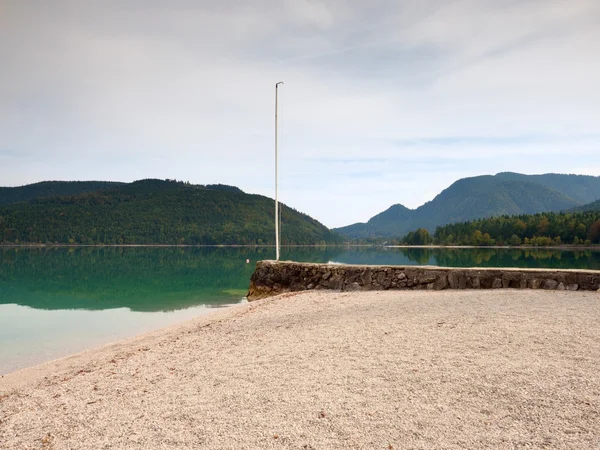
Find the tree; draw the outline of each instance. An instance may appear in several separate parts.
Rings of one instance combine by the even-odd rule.
[[[547,217],[543,215],[537,227],[537,230],[540,235],[543,235],[547,233],[549,229],[550,223]]]
[[[598,219],[589,227],[588,234],[588,239],[589,239],[591,243],[600,243],[600,219]]]
[[[527,225],[521,219],[517,219],[514,224],[514,233],[520,236],[524,233],[527,228]]]
[[[413,232],[410,232],[405,236],[403,240],[406,244],[411,245],[429,245],[434,240],[427,230],[423,228],[420,228]]]
[[[513,234],[509,240],[509,245],[513,246],[517,246],[521,245],[522,242],[520,237],[515,234]]]

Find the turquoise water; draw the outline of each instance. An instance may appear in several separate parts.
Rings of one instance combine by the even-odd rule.
[[[189,319],[214,309],[243,301],[256,260],[275,258],[272,248],[107,248],[75,247],[71,248],[0,248],[0,374],[63,356],[95,346]],[[283,248],[281,259],[311,262],[333,262],[358,264],[433,265],[450,266],[580,268],[600,270],[600,251],[480,249],[352,248]]]

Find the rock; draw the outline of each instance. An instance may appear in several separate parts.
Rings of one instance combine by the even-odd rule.
[[[371,272],[368,268],[367,270],[365,270],[361,276],[361,281],[363,286],[370,286],[372,282],[372,279]]]
[[[339,274],[335,274],[327,280],[321,280],[319,284],[324,287],[327,288],[334,290],[340,290],[343,288],[344,282],[343,278]]]
[[[577,291],[579,289],[579,285],[575,283],[573,284],[571,284],[566,287],[566,290],[571,291]]]
[[[448,282],[450,289],[454,289],[458,287],[458,277],[457,273],[450,272],[447,276]]]
[[[401,272],[399,276],[400,281],[401,280],[405,280],[407,277],[405,273]]]
[[[447,276],[441,276],[438,280],[433,283],[432,284],[432,288],[435,290],[443,290],[447,288],[448,286],[448,281],[446,277]]]
[[[503,286],[502,280],[498,278],[495,278],[493,281],[492,285],[492,289],[496,289],[504,287]]]
[[[382,285],[382,287],[386,290],[387,290],[391,287],[392,283],[390,278],[389,277],[385,279]]]
[[[579,285],[579,290],[590,290],[597,291],[600,287],[600,277],[595,276],[586,274],[577,278],[577,280],[573,280]]]
[[[556,280],[552,279],[546,279],[543,286],[543,289],[548,290],[555,290],[558,286],[559,283]]]
[[[350,292],[359,291],[361,290],[361,286],[356,282],[352,282],[354,283],[351,283],[347,286],[345,288],[346,291]]]
[[[556,289],[559,290],[565,290],[565,287],[563,283],[561,282],[560,282],[557,287]]]
[[[416,283],[427,285],[425,284],[435,283],[433,282],[437,281],[437,277],[430,275],[429,275],[422,277],[420,280],[414,279],[415,284],[418,284]]]

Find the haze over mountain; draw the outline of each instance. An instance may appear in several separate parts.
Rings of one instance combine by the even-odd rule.
[[[247,194],[235,187],[222,185],[196,185],[170,180],[147,179],[127,184],[115,184],[100,182],[51,182],[15,188],[3,188],[0,192],[0,243],[161,244],[274,244],[274,204],[272,199],[263,196]],[[307,215],[282,205],[281,221],[282,227],[281,235],[283,244],[312,244],[341,242],[341,237]],[[77,193],[73,195],[51,196],[56,191]],[[14,199],[20,200],[29,196],[31,200],[14,203]]]
[[[503,215],[531,214],[541,212],[567,210],[593,201],[600,198],[600,177],[558,174],[528,175],[506,172],[494,176],[488,175],[460,179],[439,194],[431,201],[413,210],[398,204],[373,217],[366,223],[358,223],[333,230],[352,238],[385,237],[398,237],[418,228],[426,228],[432,231],[436,226],[482,218]]]

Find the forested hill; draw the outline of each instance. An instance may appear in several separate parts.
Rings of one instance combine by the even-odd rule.
[[[578,211],[582,212],[589,211],[600,211],[600,199],[594,202],[581,206],[574,208],[573,212],[574,211]]]
[[[505,172],[494,176],[486,175],[458,180],[431,200],[413,211],[398,204],[373,217],[366,223],[358,223],[334,230],[352,238],[393,237],[401,236],[412,230],[423,228],[432,231],[438,226],[488,217],[506,215],[532,214],[543,212],[568,210],[600,198],[600,177],[556,174],[534,175],[526,175]]]
[[[75,195],[107,189],[122,185],[125,183],[100,181],[46,181],[28,185],[16,187],[0,187],[0,204],[6,204],[29,201],[34,199],[65,195]]]
[[[132,183],[77,195],[34,199],[28,202],[0,205],[0,243],[161,244],[213,245],[218,244],[274,244],[274,201],[264,196],[247,194],[235,187],[219,185],[202,186],[167,180],[142,180]],[[309,216],[282,205],[281,230],[282,244],[305,244],[338,243],[343,239]]]
[[[503,216],[446,225],[437,228],[432,237],[424,228],[409,233],[399,242],[410,245],[425,245],[430,244],[453,245],[535,245],[541,246],[560,245],[600,244],[600,210],[580,212],[540,213],[531,215]]]
[[[600,184],[600,177],[587,175],[565,174],[559,174],[553,173],[537,175],[527,175],[510,172],[501,172],[494,177],[503,181],[524,181],[531,182],[542,185],[558,192],[560,192],[571,198],[580,204],[584,204],[592,202],[600,198],[598,191]]]

